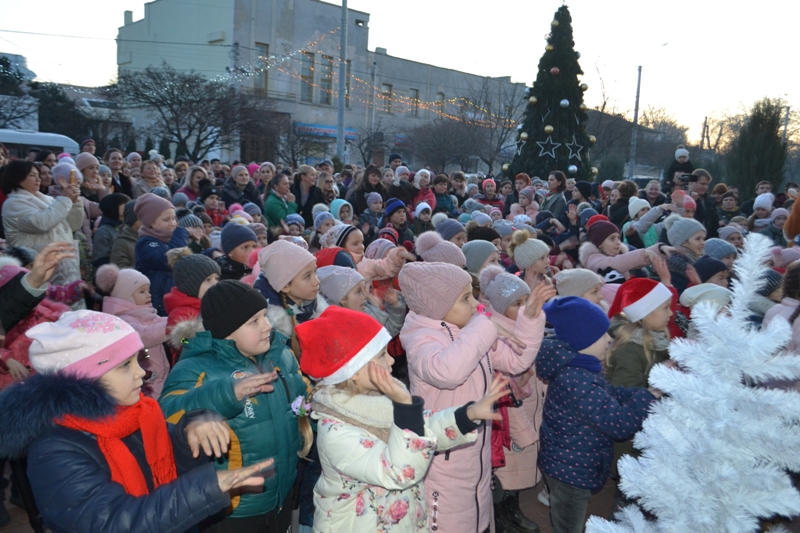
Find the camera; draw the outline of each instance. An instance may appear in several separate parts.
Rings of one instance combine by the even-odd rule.
[[[677,177],[677,180],[683,183],[685,183],[689,182],[691,174],[682,174]]]

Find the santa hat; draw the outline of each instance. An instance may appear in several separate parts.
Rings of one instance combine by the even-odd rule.
[[[301,371],[324,385],[335,385],[351,378],[385,348],[391,339],[391,335],[373,318],[367,314],[331,305],[317,319],[297,325],[296,332],[303,356],[300,363]]]
[[[638,322],[655,310],[666,301],[672,299],[672,292],[665,286],[659,282],[648,278],[634,278],[624,283],[619,289],[607,316],[612,317],[623,312],[631,322]]]

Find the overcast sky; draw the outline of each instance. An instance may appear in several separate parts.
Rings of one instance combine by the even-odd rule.
[[[585,98],[591,108],[602,102],[601,77],[607,94],[620,111],[634,111],[637,65],[643,65],[641,107],[662,106],[674,113],[680,122],[690,127],[690,137],[698,138],[704,116],[738,110],[764,96],[781,97],[800,106],[800,75],[796,66],[797,24],[800,19],[800,1],[763,0],[744,9],[733,3],[704,0],[672,0],[668,2],[633,0],[574,0],[568,4],[573,18],[574,37],[585,81],[590,87]],[[558,1],[530,0],[349,0],[348,7],[370,13],[370,49],[383,46],[392,55],[489,76],[511,75],[514,80],[532,83],[554,12],[562,4]],[[106,83],[116,77],[116,34],[125,10],[132,10],[136,21],[144,16],[144,2],[140,0],[39,0],[34,4],[10,0],[0,0],[0,30],[93,37],[82,39],[0,32],[0,53],[23,54],[40,80],[92,86]]]

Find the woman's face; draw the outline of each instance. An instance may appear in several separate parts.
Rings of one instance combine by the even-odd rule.
[[[375,173],[371,173],[367,176],[367,180],[370,185],[374,187],[378,184],[381,178],[379,174]]]
[[[147,181],[156,181],[159,176],[159,171],[158,166],[154,163],[147,161],[141,168],[141,174],[143,178]]]
[[[496,189],[495,184],[491,182],[489,182],[484,184],[484,192],[486,196],[491,197],[495,195]]]
[[[316,180],[316,171],[309,171],[302,175],[302,182],[305,186],[309,187],[313,186]]]
[[[262,167],[261,168],[261,179],[263,182],[267,182],[271,180],[274,176],[274,172],[271,166],[267,165]]]
[[[321,189],[325,192],[329,192],[333,190],[334,182],[334,178],[329,175],[325,175],[327,176],[323,179],[322,185]]]
[[[19,187],[28,192],[32,194],[36,194],[40,190],[41,181],[39,176],[39,172],[34,165],[26,177],[19,185]]]
[[[39,170],[39,174],[41,186],[43,188],[49,187],[52,183],[52,173],[50,168],[43,164],[41,170]]]
[[[43,162],[43,163],[51,168],[57,164],[57,159],[55,154],[52,153],[47,156]]]
[[[620,193],[619,193],[618,189],[613,189],[610,194],[610,204],[614,204],[620,197]]]
[[[196,170],[192,175],[190,181],[192,189],[196,190],[198,188],[198,184],[201,180],[206,178],[205,172],[201,170]]]
[[[132,168],[140,168],[142,164],[142,158],[137,154],[128,159],[130,163]]]
[[[548,189],[552,192],[556,192],[558,188],[559,184],[559,180],[555,177],[556,176],[552,174],[548,176]]]
[[[501,193],[505,196],[509,195],[512,191],[512,187],[510,183],[505,183],[501,188]]]
[[[122,168],[123,159],[121,153],[117,152],[112,152],[109,156],[107,160],[107,164],[113,173],[119,173]]]
[[[162,178],[164,182],[167,186],[170,186],[174,183],[175,179],[175,175],[172,169],[165,169],[162,173]]]
[[[139,401],[144,378],[146,374],[138,362],[138,353],[128,358],[105,374],[98,381],[108,393],[116,402],[120,406],[130,406],[135,404]]]
[[[648,198],[653,199],[657,198],[660,193],[660,188],[658,183],[649,183],[646,188],[646,194]]]
[[[243,169],[238,172],[234,177],[235,183],[241,188],[245,188],[250,180],[249,172]]]
[[[519,192],[524,189],[526,185],[526,181],[522,179],[518,179],[516,180],[515,181],[515,188],[517,192]]]
[[[283,176],[274,187],[275,193],[281,196],[284,196],[288,194],[290,189],[289,180],[287,176]]]
[[[87,167],[82,170],[82,173],[84,177],[84,181],[90,182],[94,183],[98,181],[99,164],[93,163]]]
[[[419,181],[420,189],[423,189],[427,187],[430,180],[429,181],[429,176],[423,174],[420,179]]]

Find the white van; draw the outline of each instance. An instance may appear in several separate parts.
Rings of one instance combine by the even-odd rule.
[[[28,150],[32,147],[53,151],[56,155],[65,152],[69,153],[74,156],[79,153],[79,146],[76,141],[66,136],[59,134],[26,130],[6,129],[0,129],[0,141],[8,150],[10,156],[20,159],[26,159]]]

